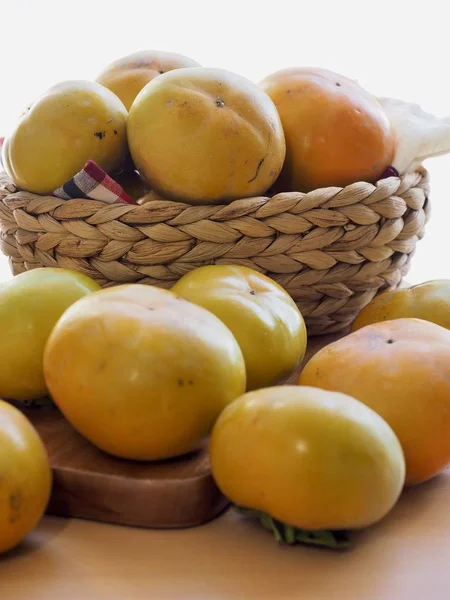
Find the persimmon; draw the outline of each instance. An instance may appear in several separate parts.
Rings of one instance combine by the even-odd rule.
[[[430,321],[450,330],[450,280],[432,280],[414,286],[387,291],[377,296],[360,312],[352,325],[354,331],[372,323],[400,318],[418,318]]]
[[[209,311],[185,300],[166,290],[146,285],[133,284],[113,287],[91,294],[89,302],[78,301],[67,310],[54,328],[45,348],[44,373],[53,400],[73,427],[103,451],[118,457],[137,460],[156,460],[178,456],[197,449],[205,439],[224,407],[245,391],[246,383],[245,363],[237,342],[229,329]]]
[[[213,476],[223,493],[238,506],[263,512],[284,523],[306,530],[329,530],[358,529],[373,524],[383,518],[394,506],[404,485],[405,465],[403,453],[399,441],[390,427],[376,412],[347,395],[301,386],[279,386],[250,392],[237,399],[225,408],[214,426],[210,443],[210,455]]]
[[[450,331],[438,325],[421,319],[403,318],[368,325],[323,348],[308,362],[299,378],[299,384],[349,394],[374,410],[387,421],[396,434],[403,448],[406,461],[406,482],[413,485],[434,477],[450,463]]]
[[[331,186],[343,186],[358,181],[375,182],[390,164],[395,150],[395,137],[387,116],[377,99],[351,79],[325,69],[309,68],[288,68],[271,74],[260,82],[262,89],[272,98],[279,112],[285,134],[287,151],[284,167],[275,187],[280,191],[309,191],[316,188]]]
[[[92,160],[110,174],[121,165],[127,153],[126,127],[127,111],[117,96],[100,84],[87,81],[64,81],[50,88],[32,103],[22,115],[2,147],[2,160],[5,170],[14,183],[20,188],[38,194],[51,194],[82,169],[88,160]]]
[[[131,107],[127,127],[129,147],[136,168],[152,189],[164,197],[194,204],[212,204],[265,193],[277,178],[281,170],[285,155],[285,144],[283,131],[277,110],[270,97],[254,83],[239,75],[222,69],[196,67],[174,70],[159,76],[146,85]]]
[[[218,317],[231,331],[240,345],[246,365],[248,390],[274,385],[292,374],[305,354],[307,342],[307,331],[302,315],[290,295],[272,279],[252,269],[238,265],[207,265],[192,270],[186,274],[173,286],[172,291],[184,298],[207,309]]]
[[[120,58],[107,65],[98,76],[96,81],[111,90],[121,99],[128,111],[138,94],[148,82],[163,73],[180,68],[200,66],[198,62],[186,56],[171,52],[152,50],[146,50],[133,53]]]
[[[100,289],[99,284],[80,272],[60,268],[46,267],[26,271],[0,284],[0,331],[2,342],[0,346],[0,397],[22,401],[35,400],[47,395],[48,391],[44,379],[42,362],[45,345],[52,330],[59,319],[68,307],[79,299]]]
[[[40,436],[32,424],[20,410],[0,399],[0,554],[12,549],[20,543],[37,524],[42,517],[49,501],[52,483],[52,473],[50,467],[48,455]]]

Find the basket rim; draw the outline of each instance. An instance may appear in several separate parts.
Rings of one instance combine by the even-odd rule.
[[[279,192],[257,196],[249,196],[233,200],[227,203],[221,203],[199,204],[159,198],[143,204],[130,204],[123,202],[116,202],[112,204],[105,201],[86,198],[73,198],[66,200],[53,195],[41,195],[18,188],[4,170],[0,170],[0,202],[10,196],[20,194],[22,200],[41,200],[45,199],[56,201],[58,205],[65,204],[72,205],[76,202],[90,202],[92,208],[123,207],[127,212],[142,208],[148,205],[155,206],[155,202],[159,206],[174,206],[187,208],[191,207],[201,209],[218,209],[256,200],[263,202],[275,199],[284,199],[288,197],[294,197],[299,201],[308,196],[320,194],[339,196],[350,196],[354,194],[359,195],[363,189],[366,196],[371,188],[373,192],[381,187],[394,187],[397,183],[397,188],[406,187],[414,187],[419,186],[428,188],[430,176],[428,171],[422,164],[418,164],[412,169],[398,176],[394,175],[380,179],[373,183],[362,181],[357,181],[345,186],[328,186],[314,189],[308,192],[294,191]]]

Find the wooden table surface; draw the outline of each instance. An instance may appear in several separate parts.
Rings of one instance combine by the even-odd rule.
[[[279,547],[269,533],[231,510],[204,526],[182,530],[147,530],[108,525],[85,521],[46,517],[23,546],[0,560],[0,598],[7,600],[178,600],[271,599],[344,600],[448,600],[450,596],[450,471],[425,484],[407,490],[391,514],[380,524],[355,536],[353,550],[338,553],[306,547]]]

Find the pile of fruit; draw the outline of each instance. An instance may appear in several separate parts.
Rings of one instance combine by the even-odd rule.
[[[25,272],[0,286],[0,396],[19,404],[49,396],[73,428],[105,454],[136,461],[154,461],[184,456],[208,443],[212,472],[219,489],[239,510],[258,518],[284,543],[304,542],[340,548],[348,543],[347,532],[374,524],[393,509],[405,485],[416,485],[438,475],[450,462],[450,281],[437,281],[381,294],[358,315],[351,332],[320,350],[304,366],[296,385],[282,385],[296,373],[306,353],[307,333],[302,316],[289,295],[271,279],[243,266],[211,266],[195,269],[180,279],[171,291],[137,284],[124,285],[102,290],[91,279],[70,270],[46,268]],[[21,542],[44,513],[50,494],[52,478],[46,450],[32,424],[13,403],[0,400],[0,553]]]
[[[64,81],[52,87],[27,108],[5,141],[2,153],[3,167],[18,188],[39,194],[53,194],[80,172],[88,161],[93,161],[114,179],[135,201],[150,193],[147,199],[163,198],[197,204],[219,203],[281,191],[307,191],[324,186],[342,186],[358,181],[376,182],[395,163],[398,134],[381,102],[353,80],[325,69],[291,68],[273,73],[257,84],[238,74],[221,69],[202,67],[192,59],[172,53],[151,51],[132,54],[112,63],[93,81]]]
[[[439,474],[450,462],[450,282],[438,281],[382,294],[361,312],[349,334],[316,353],[305,366],[296,385],[282,385],[297,372],[305,356],[308,335],[302,315],[288,293],[270,279],[241,265],[208,266],[189,271],[169,291],[142,285],[123,285],[102,290],[90,278],[66,269],[44,268],[21,274],[0,286],[0,415],[0,553],[17,545],[38,522],[48,503],[52,483],[51,470],[44,445],[19,405],[49,397],[74,429],[105,454],[136,461],[164,460],[187,455],[208,440],[212,474],[223,493],[241,511],[258,517],[280,540],[340,547],[347,543],[346,532],[374,524],[393,509],[405,485],[419,484]],[[448,140],[433,118],[417,111],[409,122],[407,105],[378,100],[352,80],[326,70],[299,68],[283,70],[266,77],[259,85],[228,71],[202,67],[189,58],[162,52],[143,52],[123,58],[107,67],[95,81],[69,81],[54,86],[29,106],[3,144],[2,165],[18,188],[39,194],[53,194],[93,161],[139,203],[164,198],[196,204],[220,203],[280,191],[307,191],[326,186],[342,186],[361,180],[370,182],[410,167],[416,159],[450,150]]]

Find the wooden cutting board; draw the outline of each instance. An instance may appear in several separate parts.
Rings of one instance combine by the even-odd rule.
[[[56,408],[27,408],[22,410],[36,427],[46,445],[54,475],[53,489],[47,512],[54,515],[75,517],[118,524],[154,528],[176,528],[196,526],[213,519],[227,507],[228,503],[217,488],[211,475],[207,449],[179,459],[150,463],[140,463],[117,459],[100,451],[72,429]],[[311,338],[303,365],[321,347],[343,336],[344,333]],[[301,368],[287,382],[295,383]]]

